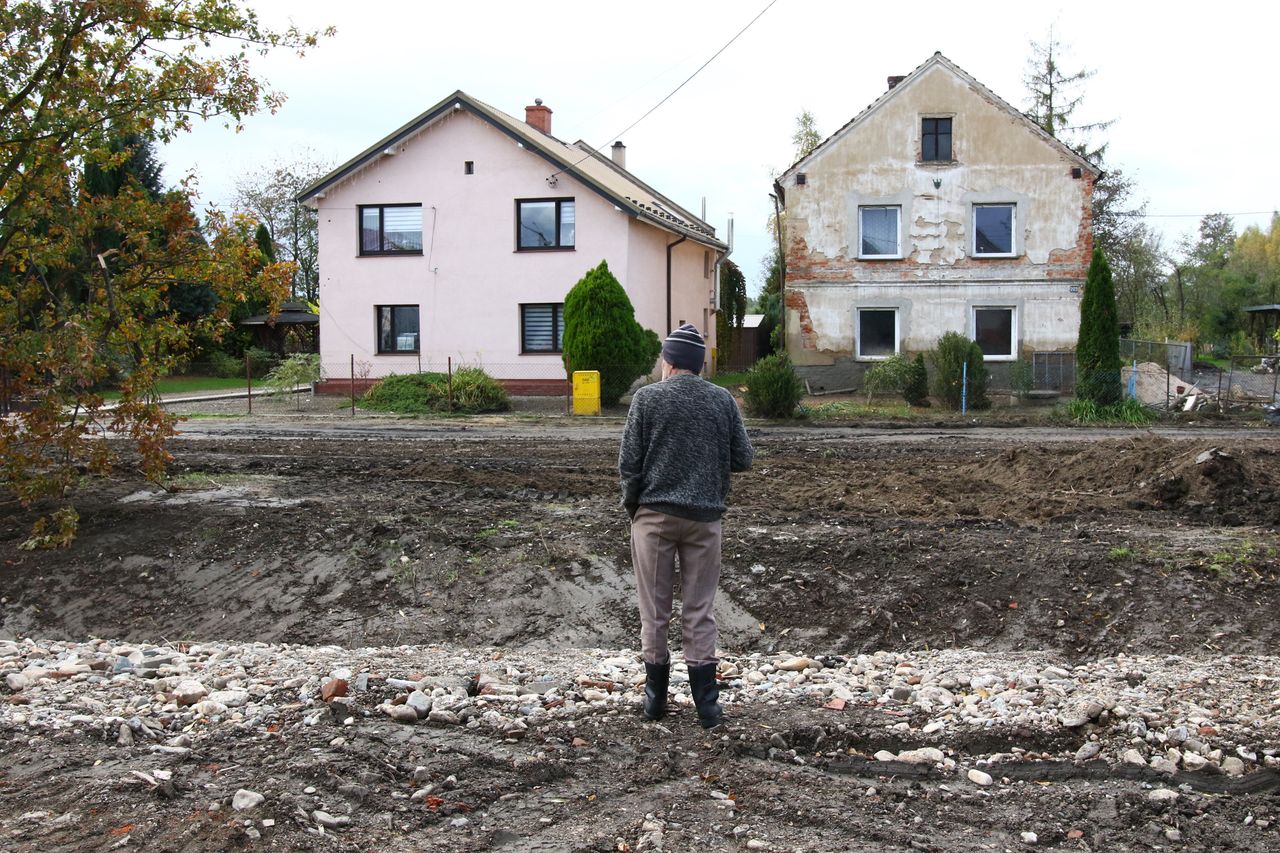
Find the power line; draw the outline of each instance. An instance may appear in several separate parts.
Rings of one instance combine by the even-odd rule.
[[[635,127],[665,103],[691,81],[728,48],[765,14],[779,0],[771,0],[768,4],[727,42],[687,78],[635,121],[621,131],[610,136],[609,139],[618,139]],[[593,150],[571,165],[552,173],[548,178],[553,178],[578,165],[595,155]]]
[[[1234,212],[1215,211],[1211,213],[1155,213],[1123,212],[1118,215],[1145,218],[1202,218],[1209,215],[1219,214],[1227,216],[1239,216],[1266,215],[1276,213],[1277,209],[1269,210]]]

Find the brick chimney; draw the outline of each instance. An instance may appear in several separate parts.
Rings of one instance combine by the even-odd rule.
[[[611,151],[611,158],[614,164],[623,169],[626,169],[626,146],[620,141],[615,141],[612,146]]]
[[[552,110],[543,105],[542,99],[536,97],[534,105],[526,106],[526,123],[547,135],[551,135],[551,120]]]
[[[906,75],[892,75],[887,77],[887,83],[889,91],[893,89],[904,80]]]

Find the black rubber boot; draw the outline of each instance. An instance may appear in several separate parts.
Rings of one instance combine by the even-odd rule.
[[[643,707],[643,716],[649,720],[659,720],[666,716],[669,683],[670,661],[660,664],[645,663],[646,679]]]
[[[699,665],[688,665],[688,671],[691,691],[700,723],[705,730],[713,728],[723,723],[723,712],[718,702],[719,692],[716,676],[717,664],[713,662]]]

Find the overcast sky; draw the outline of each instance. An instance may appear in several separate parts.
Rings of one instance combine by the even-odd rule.
[[[1116,121],[1107,132],[1107,164],[1133,176],[1170,248],[1208,212],[1231,212],[1237,227],[1266,223],[1280,203],[1280,111],[1270,106],[1279,7],[1226,0],[1214,4],[1082,2],[1060,5],[1014,2],[891,4],[828,0],[778,0],[751,28],[663,106],[624,136],[630,170],[695,213],[706,196],[708,219],[723,237],[728,217],[736,219],[734,259],[744,268],[752,294],[762,283],[771,174],[791,165],[796,115],[808,108],[825,138],[885,91],[887,75],[908,73],[938,49],[1017,108],[1027,107],[1023,81],[1032,39],[1043,41],[1051,24],[1067,50],[1062,67],[1093,69],[1079,119]],[[167,183],[194,171],[205,203],[228,206],[236,180],[249,171],[306,154],[337,165],[459,88],[518,118],[536,96],[553,109],[554,135],[606,147],[768,5],[768,0],[652,0],[646,3],[559,1],[555,3],[309,0],[260,0],[256,4],[267,23],[314,28],[335,25],[338,33],[302,59],[284,52],[256,62],[256,69],[289,100],[277,114],[252,117],[238,136],[214,120],[162,150]]]

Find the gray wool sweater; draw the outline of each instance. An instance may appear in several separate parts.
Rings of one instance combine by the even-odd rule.
[[[693,374],[676,374],[664,381],[640,388],[633,396],[619,454],[623,506],[633,515],[638,506],[695,521],[712,522],[723,516],[730,487],[730,473],[749,470],[754,454],[737,403],[729,392]]]

